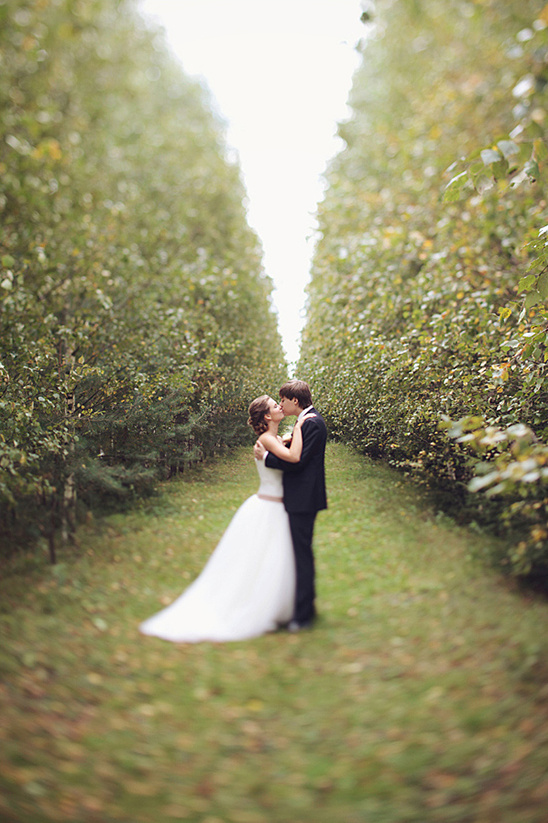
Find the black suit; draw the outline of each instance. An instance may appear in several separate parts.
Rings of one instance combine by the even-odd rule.
[[[324,420],[315,409],[309,409],[315,416],[305,421],[302,427],[303,447],[301,457],[298,463],[289,463],[268,452],[265,462],[268,468],[283,470],[284,506],[288,513],[296,563],[297,584],[295,613],[293,619],[302,624],[306,624],[315,617],[315,573],[312,541],[315,517],[318,511],[327,508],[324,461],[327,432]]]

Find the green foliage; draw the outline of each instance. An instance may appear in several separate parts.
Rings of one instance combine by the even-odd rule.
[[[548,446],[537,438],[530,428],[522,424],[511,425],[503,429],[496,426],[486,426],[482,418],[469,417],[456,421],[445,420],[442,425],[450,436],[471,449],[476,456],[472,462],[475,474],[467,486],[473,492],[484,491],[487,497],[503,499],[500,515],[508,530],[515,534],[515,544],[501,559],[502,564],[510,567],[515,574],[528,576],[532,572],[545,576],[548,571],[548,559],[546,549],[548,538],[547,524],[548,520]]]
[[[313,382],[318,404],[325,408],[332,433],[367,453],[388,459],[391,463],[445,489],[454,502],[473,504],[466,490],[472,471],[468,448],[438,429],[441,414],[455,420],[473,414],[502,429],[519,422],[532,428],[540,440],[548,436],[547,312],[546,179],[548,96],[548,10],[533,2],[421,2],[378,2],[375,27],[363,47],[363,64],[356,76],[351,97],[352,118],[339,127],[346,146],[327,170],[328,193],[319,208],[319,233],[310,287],[307,323],[304,331],[300,373]],[[483,500],[476,503],[475,518],[499,522],[507,514],[505,502]]]
[[[70,500],[126,497],[150,487],[154,475],[167,475],[229,443],[242,441],[248,402],[284,377],[285,367],[270,296],[272,285],[262,270],[260,243],[247,224],[240,170],[228,156],[222,125],[211,111],[208,95],[198,83],[187,78],[171,57],[160,32],[147,28],[136,12],[134,0],[57,0],[34,2],[7,0],[0,5],[0,103],[3,115],[0,131],[0,207],[4,231],[0,245],[0,500],[4,527],[20,529],[24,540],[30,527],[49,532],[61,521]]]

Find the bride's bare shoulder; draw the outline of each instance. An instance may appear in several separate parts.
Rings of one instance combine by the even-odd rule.
[[[276,436],[268,432],[265,432],[259,436],[258,440],[265,445],[274,441],[282,443],[280,436]]]

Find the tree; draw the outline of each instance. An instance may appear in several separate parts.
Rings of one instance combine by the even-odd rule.
[[[170,56],[161,33],[144,25],[131,0],[58,0],[34,3],[9,0],[0,6],[0,41],[3,57],[0,98],[4,114],[0,144],[1,200],[4,231],[0,249],[0,364],[0,494],[7,532],[20,528],[27,539],[39,532],[50,535],[74,511],[76,498],[88,503],[125,498],[150,490],[156,479],[244,437],[247,404],[278,381],[286,369],[271,300],[272,283],[262,270],[260,242],[247,223],[240,169],[228,158],[222,124],[212,112],[207,93],[197,82],[189,80]]]

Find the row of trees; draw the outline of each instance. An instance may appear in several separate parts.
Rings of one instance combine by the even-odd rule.
[[[307,322],[303,336],[300,373],[314,382],[315,392],[336,436],[446,489],[448,499],[474,508],[473,516],[510,532],[516,538],[501,562],[518,574],[544,573],[548,565],[548,445],[548,280],[546,175],[548,106],[548,6],[532,0],[446,0],[377,0],[374,21],[363,44],[363,60],[351,93],[352,117],[339,128],[347,147],[333,160],[327,173],[328,190],[319,210],[319,233],[310,286]]]
[[[150,490],[156,480],[244,436],[248,400],[277,384],[285,373],[285,362],[271,301],[272,284],[262,270],[260,243],[247,224],[242,177],[225,144],[223,129],[202,86],[186,77],[167,50],[162,33],[144,24],[132,0],[4,0],[0,5],[0,107],[0,208],[4,230],[0,242],[0,527],[7,546],[47,537],[53,557],[55,531],[69,529],[80,505],[117,500]]]

